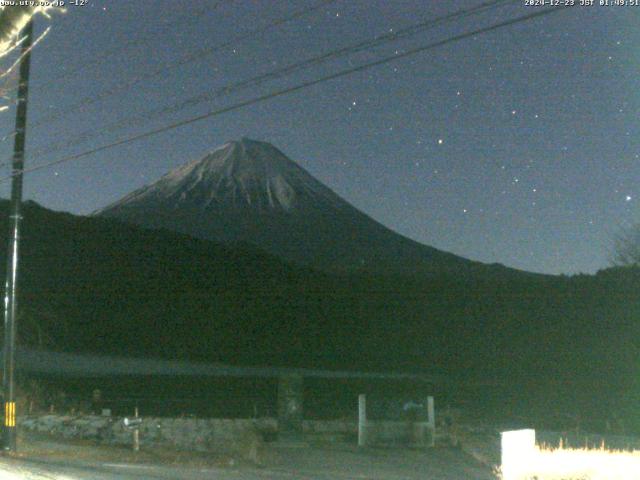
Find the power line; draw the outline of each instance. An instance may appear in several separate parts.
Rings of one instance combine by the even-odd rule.
[[[207,92],[193,96],[169,106],[163,107],[120,119],[99,129],[90,129],[74,134],[75,139],[51,145],[34,152],[37,158],[38,154],[43,153],[49,154],[57,151],[84,143],[90,139],[147,121],[162,115],[176,113],[184,109],[254,86],[298,72],[330,60],[366,50],[408,37],[437,26],[494,9],[520,0],[491,0],[469,9],[462,9],[443,16],[416,24],[393,32],[380,35],[368,40],[330,51],[278,69],[238,82],[223,86],[212,92]]]
[[[131,37],[122,44],[97,56],[93,57],[90,61],[86,62],[51,79],[45,84],[35,88],[37,89],[45,87],[76,74],[90,67],[94,68],[105,62],[104,61],[133,47],[138,48],[153,41],[158,32],[148,32],[145,36]],[[203,7],[193,12],[183,15],[173,22],[165,21],[160,26],[164,29],[160,33],[165,33],[171,28],[184,23],[188,24],[198,22],[206,12],[215,10],[225,2],[231,4],[235,0],[220,0],[209,6]]]
[[[55,84],[58,82],[89,68],[96,68],[115,55],[132,48],[138,48],[150,43],[154,40],[156,32],[150,32],[140,37],[132,37],[122,44],[97,56],[93,57],[90,61],[83,63],[75,68],[62,73],[56,77],[50,78],[45,84],[31,87],[31,90],[39,90]],[[184,23],[188,24],[198,22],[206,12],[215,10],[224,2],[233,3],[235,0],[219,0],[211,6],[200,8],[194,12],[183,15],[174,22],[170,22],[166,20],[161,23],[160,27],[166,27],[179,25]],[[19,88],[16,86],[6,91],[7,94],[16,92]]]
[[[98,147],[24,170],[24,173],[29,173],[56,165],[83,158],[103,151],[150,137],[213,117],[274,98],[298,91],[312,86],[395,61],[455,42],[493,31],[503,27],[521,23],[569,8],[571,6],[560,6],[539,11],[475,30],[419,47],[411,49],[396,55],[390,56],[355,67],[344,70],[290,87],[247,100],[178,122],[126,138]],[[12,178],[12,176],[0,178],[0,183]]]
[[[220,45],[203,49],[184,57],[177,63],[167,63],[147,76],[134,78],[129,84],[118,86],[95,97],[87,97],[71,107],[59,113],[55,112],[30,125],[33,129],[51,120],[59,118],[80,108],[91,104],[124,90],[128,90],[132,86],[146,79],[160,74],[169,69],[197,60],[196,55],[208,55],[224,48],[235,42],[245,40],[256,34],[264,33],[271,28],[293,20],[318,9],[328,4],[335,2],[337,0],[325,0],[319,4],[294,13],[290,16],[279,19],[268,25],[260,29],[254,30]],[[88,131],[84,131],[76,135],[82,139],[63,146],[55,145],[47,148],[47,153],[58,151],[66,147],[79,144],[99,134],[90,135],[86,139]],[[16,132],[7,132],[0,141],[0,143],[11,137]],[[0,163],[0,167],[4,165],[4,163]]]
[[[338,0],[321,0],[318,4],[305,8],[285,17],[276,20],[265,26],[252,30],[246,34],[240,35],[218,45],[201,49],[184,56],[176,61],[168,62],[156,69],[133,78],[126,82],[118,84],[111,88],[91,97],[86,97],[75,104],[64,110],[47,115],[30,125],[33,128],[37,127],[83,108],[91,105],[110,97],[115,94],[128,90],[132,87],[142,82],[159,76],[170,70],[201,59],[218,51],[228,47],[237,42],[243,41],[265,32],[271,29],[306,15],[337,1]]]

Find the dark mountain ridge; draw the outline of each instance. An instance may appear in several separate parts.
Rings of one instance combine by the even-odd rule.
[[[602,332],[610,332],[609,341],[636,327],[633,315],[638,313],[637,269],[615,269],[592,276],[563,277],[442,275],[435,277],[376,276],[368,274],[327,274],[286,263],[251,246],[229,246],[165,231],[147,230],[113,220],[56,213],[31,204],[26,207],[20,283],[24,315],[38,318],[24,321],[40,325],[53,346],[68,350],[195,359],[247,364],[348,368],[465,371],[571,371],[581,364],[573,354],[589,344],[591,351],[600,351],[599,365],[611,364],[606,359],[633,352],[628,348],[606,349],[607,341],[598,346]],[[5,215],[0,224],[0,242],[7,242]]]
[[[640,323],[640,272],[636,269],[611,269],[592,276],[561,277],[497,275],[382,276],[365,273],[330,274],[288,264],[249,245],[231,246],[162,230],[148,230],[110,219],[55,213],[31,203],[25,206],[20,283],[19,339],[22,345],[65,351],[218,362],[227,364],[434,373],[455,377],[492,379],[502,385],[512,385],[512,395],[530,394],[547,402],[591,399],[597,408],[640,391],[633,379],[638,378]],[[0,245],[7,243],[7,202],[0,202]],[[0,275],[7,263],[0,258]]]

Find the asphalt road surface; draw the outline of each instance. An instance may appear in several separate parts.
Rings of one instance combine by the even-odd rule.
[[[66,459],[5,458],[0,460],[0,479],[5,480],[73,480],[77,479],[106,480],[139,480],[143,479],[202,480],[208,479],[225,480],[291,480],[496,480],[489,470],[459,450],[442,448],[419,451],[392,449],[367,449],[363,450],[323,447],[276,448],[277,459],[265,467],[239,466],[201,468],[110,462],[82,462]]]

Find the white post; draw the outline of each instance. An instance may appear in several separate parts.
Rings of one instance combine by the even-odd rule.
[[[534,466],[536,461],[535,430],[531,429],[525,429],[521,430],[501,432],[501,471],[502,477],[506,480],[520,478],[524,478],[525,474],[529,473]]]
[[[367,422],[366,413],[366,395],[361,393],[358,397],[358,446],[362,447],[366,446],[366,426]]]
[[[136,425],[133,431],[133,451],[138,452],[140,448],[139,435],[139,429],[137,425]],[[135,408],[135,413],[134,418],[137,419],[139,418],[139,411],[137,405]]]
[[[430,440],[430,446],[435,446],[435,442],[436,424],[435,416],[434,397],[429,395],[427,398],[427,416],[431,439]]]

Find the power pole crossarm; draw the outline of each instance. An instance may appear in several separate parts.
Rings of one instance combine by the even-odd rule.
[[[27,25],[31,19],[42,7],[13,6],[11,7],[3,7],[0,11],[0,56],[6,53],[14,43],[20,33]]]

